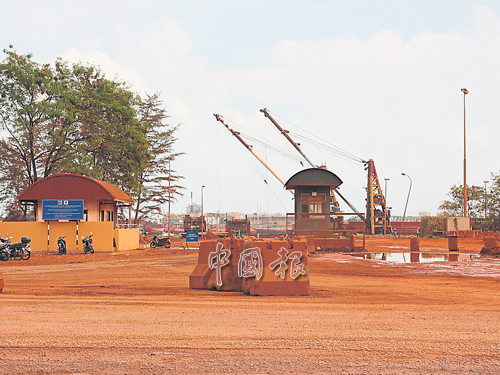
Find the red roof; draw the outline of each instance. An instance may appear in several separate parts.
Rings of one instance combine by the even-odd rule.
[[[129,195],[119,188],[109,183],[83,176],[74,174],[57,174],[39,180],[27,188],[18,196],[17,201],[37,201],[45,199],[73,199],[94,200],[118,202],[133,203]]]

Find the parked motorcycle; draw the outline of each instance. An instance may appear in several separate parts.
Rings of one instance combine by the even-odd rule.
[[[58,254],[61,255],[66,254],[66,241],[63,239],[67,236],[60,236],[58,240]]]
[[[10,251],[10,257],[17,260],[27,260],[30,258],[31,254],[31,250],[30,245],[31,239],[28,237],[22,237],[20,243],[17,243],[11,244],[9,239],[9,242],[8,247]]]
[[[10,258],[10,250],[8,246],[10,242],[11,241],[7,238],[1,238],[0,236],[0,260],[3,261],[8,261]]]
[[[167,237],[160,238],[156,235],[154,235],[150,244],[151,247],[153,248],[161,246],[165,246],[166,248],[170,248],[171,244],[170,239]]]
[[[89,236],[83,237],[82,235],[82,241],[84,248],[84,250],[85,254],[92,253],[94,253],[93,243],[92,236],[92,231]]]

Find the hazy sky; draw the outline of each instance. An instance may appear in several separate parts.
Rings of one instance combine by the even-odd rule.
[[[344,182],[340,190],[360,211],[364,211],[366,176],[363,165],[353,159],[374,160],[381,184],[388,177],[388,202],[394,216],[403,214],[410,181],[401,172],[407,173],[413,182],[407,215],[417,215],[420,210],[435,213],[452,185],[463,183],[463,86],[471,92],[467,97],[467,184],[483,186],[493,172],[500,172],[499,120],[500,78],[500,2],[463,0],[403,1],[194,0],[172,1],[148,0],[124,1],[0,0],[0,46],[5,49],[12,43],[19,54],[33,53],[35,62],[52,62],[59,56],[66,60],[100,65],[107,75],[129,82],[133,90],[142,93],[161,92],[173,126],[181,123],[174,151],[187,153],[171,163],[173,169],[184,177],[185,193],[172,207],[172,212],[184,213],[191,200],[201,203],[201,186],[204,185],[204,211],[209,212],[293,212],[292,196],[212,115],[221,114],[227,121],[285,181],[303,168],[298,159],[299,155],[259,111],[265,106],[302,146],[305,153],[317,164],[324,164]],[[356,158],[339,157],[338,153],[325,151],[317,142],[345,151]]]

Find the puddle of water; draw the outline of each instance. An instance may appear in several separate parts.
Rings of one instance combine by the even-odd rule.
[[[352,254],[353,256],[360,257],[363,259],[373,259],[398,263],[430,263],[435,262],[458,261],[471,261],[479,258],[478,254],[463,254],[455,253],[457,254],[427,253],[414,252],[410,253],[376,253]]]

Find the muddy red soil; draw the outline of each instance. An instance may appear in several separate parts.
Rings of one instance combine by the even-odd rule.
[[[367,260],[335,253],[316,253],[310,256],[309,264],[311,295],[307,297],[256,297],[234,292],[222,292],[188,289],[188,278],[197,261],[197,250],[174,246],[173,250],[149,249],[119,253],[71,254],[60,256],[53,252],[34,252],[30,260],[1,262],[0,270],[5,280],[4,290],[0,295],[0,374],[179,374],[183,373],[280,374],[500,374],[500,259],[483,259],[470,261],[423,263],[396,263],[373,259]],[[409,239],[368,238],[367,249],[374,252],[408,252]],[[421,253],[448,253],[446,239],[421,239]],[[460,253],[479,253],[483,242],[479,239],[459,240]]]

